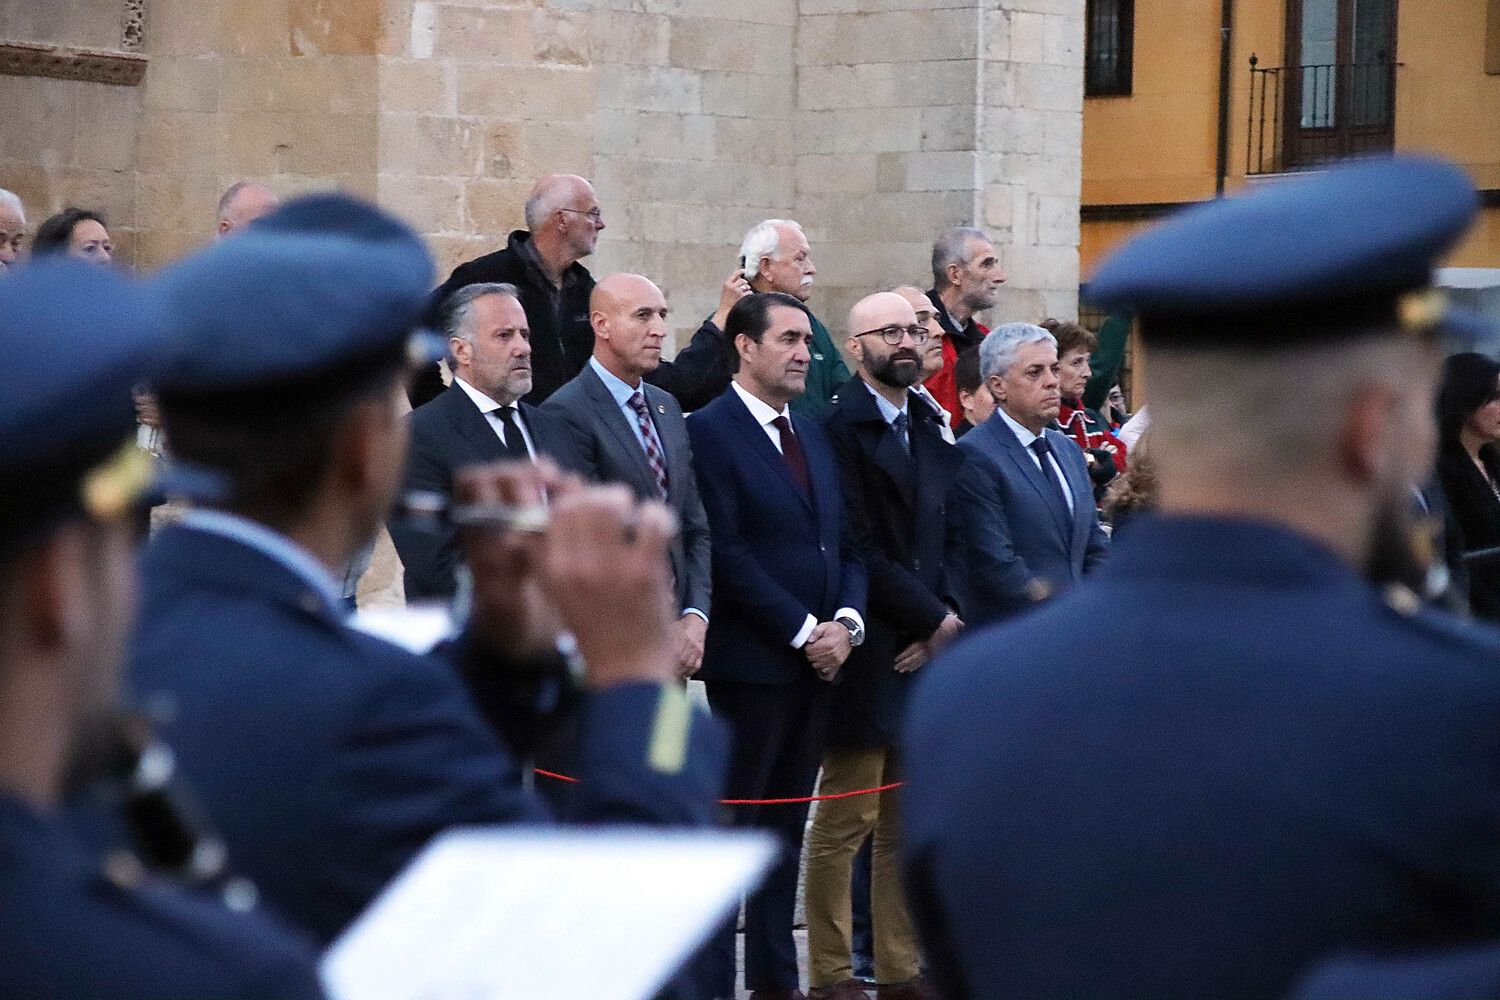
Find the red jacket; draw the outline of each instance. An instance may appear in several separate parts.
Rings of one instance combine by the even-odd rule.
[[[1085,449],[1102,449],[1111,453],[1117,470],[1122,473],[1126,470],[1127,446],[1111,430],[1100,414],[1077,403],[1064,401],[1060,408],[1058,419],[1059,428]]]

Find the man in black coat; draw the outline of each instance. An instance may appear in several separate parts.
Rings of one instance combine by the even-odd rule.
[[[594,339],[588,306],[596,279],[580,261],[594,252],[599,235],[606,227],[595,192],[588,181],[575,175],[549,175],[537,181],[524,206],[526,229],[512,232],[505,248],[460,265],[434,293],[431,320],[435,324],[446,301],[463,287],[478,283],[504,283],[514,285],[531,329],[533,384],[523,399],[536,406],[580,373],[592,355]],[[697,409],[725,390],[729,379],[728,351],[720,330],[705,324],[672,362],[664,362],[646,380],[674,395],[685,410]],[[436,397],[443,389],[436,366],[412,382],[411,401],[415,408]]]
[[[496,282],[467,285],[445,303],[440,326],[446,335],[454,374],[453,384],[412,413],[403,489],[452,496],[455,472],[465,466],[510,459],[530,460],[544,454],[566,469],[578,468],[567,427],[523,400],[533,386],[533,353],[517,288]],[[403,566],[407,600],[447,599],[455,593],[461,556],[454,528],[446,523],[421,521],[396,516],[388,525]]]
[[[869,574],[868,640],[852,654],[834,694],[819,794],[831,795],[898,782],[898,738],[907,692],[919,668],[963,627],[945,585],[944,560],[947,488],[963,460],[958,449],[944,440],[936,411],[909,390],[921,376],[923,350],[930,335],[905,296],[887,291],[862,299],[850,312],[846,354],[857,362],[857,375],[836,392],[825,428],[837,458],[851,538]],[[851,864],[865,839],[874,834],[872,893],[876,977],[882,997],[918,999],[930,995],[920,975],[920,954],[900,886],[897,791],[821,802],[809,839],[806,896],[812,997],[836,1000],[861,996],[851,965]]]

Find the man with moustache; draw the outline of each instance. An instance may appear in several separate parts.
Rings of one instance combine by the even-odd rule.
[[[1109,543],[1099,524],[1091,483],[1081,450],[1052,426],[1060,404],[1057,341],[1045,329],[1026,323],[1005,324],[986,336],[980,347],[981,371],[998,404],[994,415],[960,441],[968,459],[954,486],[953,511],[962,544],[954,546],[953,572],[962,578],[962,613],[971,624],[982,624],[1012,615],[1048,598],[1094,569],[1104,558]]]
[[[791,220],[769,219],[758,224],[747,233],[741,247],[743,273],[751,291],[761,293],[776,292],[791,296],[805,304],[811,293],[817,269],[812,259],[809,242],[799,223]],[[792,402],[793,411],[815,419],[823,414],[837,389],[849,378],[850,373],[826,327],[807,309],[813,337],[804,389]],[[735,351],[726,330],[731,356]]]
[[[687,419],[698,483],[710,525],[714,608],[707,633],[702,675],[713,712],[730,723],[735,738],[727,782],[730,799],[798,798],[811,794],[821,758],[822,730],[831,685],[852,648],[863,642],[866,574],[851,543],[836,458],[820,426],[789,408],[805,388],[814,336],[810,317],[800,299],[775,291],[744,296],[729,312],[725,332],[734,343],[736,371],[729,390]],[[746,906],[745,983],[759,1000],[789,1000],[799,996],[797,955],[792,932],[800,852],[808,809],[806,803],[735,807],[733,824],[770,830],[783,841],[784,854]],[[735,924],[732,919],[712,937],[700,975],[710,997],[735,997]]]
[[[937,310],[937,319],[943,331],[943,369],[926,384],[945,410],[957,414],[960,409],[954,377],[954,367],[959,354],[978,345],[988,330],[974,319],[975,314],[993,307],[1005,277],[994,246],[982,230],[961,225],[945,233],[934,243],[932,253],[933,289],[926,293]]]
[[[1428,949],[1447,961],[1500,929],[1500,680],[1498,636],[1429,608],[1410,590],[1375,575],[1393,547],[1406,547],[1413,489],[1430,475],[1434,448],[1433,394],[1451,307],[1429,287],[1433,270],[1478,215],[1480,199],[1461,167],[1429,158],[1401,155],[1348,164],[1186,210],[1120,248],[1087,283],[1096,305],[1137,314],[1153,392],[1151,459],[1159,477],[1159,514],[1139,514],[1102,569],[1047,606],[955,644],[912,698],[908,723],[907,843],[912,901],[944,994],[955,997],[1164,997],[1230,1000],[1287,996],[1317,962],[1343,953],[1408,957]],[[1491,996],[1457,964],[1393,977],[1333,971],[1305,997]],[[1108,621],[1112,643],[1103,657],[1088,622]]]
[[[862,298],[849,312],[846,348],[858,372],[837,394],[824,426],[837,457],[851,537],[868,574],[867,641],[851,654],[833,698],[818,794],[830,796],[899,782],[899,731],[910,686],[920,669],[963,628],[943,568],[947,489],[963,460],[961,452],[943,438],[941,420],[914,393],[930,334],[905,296],[887,292]],[[919,949],[902,894],[899,855],[899,790],[821,802],[809,836],[806,898],[812,1000],[864,1000],[851,961],[851,868],[862,843],[873,834],[873,866],[870,874],[877,990],[879,1000],[922,1000],[933,995],[921,972]]]
[[[465,285],[446,300],[441,317],[441,332],[446,336],[454,382],[439,395],[410,414],[410,439],[403,488],[452,498],[455,475],[464,466],[511,459],[531,461],[544,454],[566,468],[576,468],[567,427],[523,399],[534,386],[529,324],[516,287],[499,282]],[[456,593],[461,556],[455,527],[445,523],[396,517],[388,525],[403,568],[407,600],[448,599]]]
[[[626,483],[639,498],[664,501],[677,512],[680,529],[670,550],[680,613],[677,625],[676,650],[679,674],[686,679],[700,668],[709,616],[711,581],[709,528],[693,470],[693,454],[681,408],[672,394],[644,381],[661,363],[661,345],[667,333],[668,305],[659,287],[641,275],[615,274],[598,282],[591,297],[590,312],[595,336],[593,357],[583,371],[548,400],[542,413],[557,417],[569,430],[581,472],[598,481]]]

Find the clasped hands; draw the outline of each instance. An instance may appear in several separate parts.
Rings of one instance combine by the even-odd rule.
[[[914,672],[932,659],[957,636],[964,626],[963,622],[955,612],[949,611],[933,634],[928,639],[914,641],[897,654],[892,667],[898,672],[905,673]]]

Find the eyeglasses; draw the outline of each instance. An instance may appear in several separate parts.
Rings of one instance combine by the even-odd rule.
[[[925,344],[929,339],[930,335],[928,329],[922,325],[903,326],[894,324],[874,330],[865,331],[856,335],[860,337],[878,334],[888,346],[899,346],[902,342],[903,336],[910,336],[914,344],[919,345]]]
[[[577,214],[582,214],[587,216],[595,223],[602,222],[602,211],[597,207],[586,211],[566,208],[561,208],[557,210]]]

